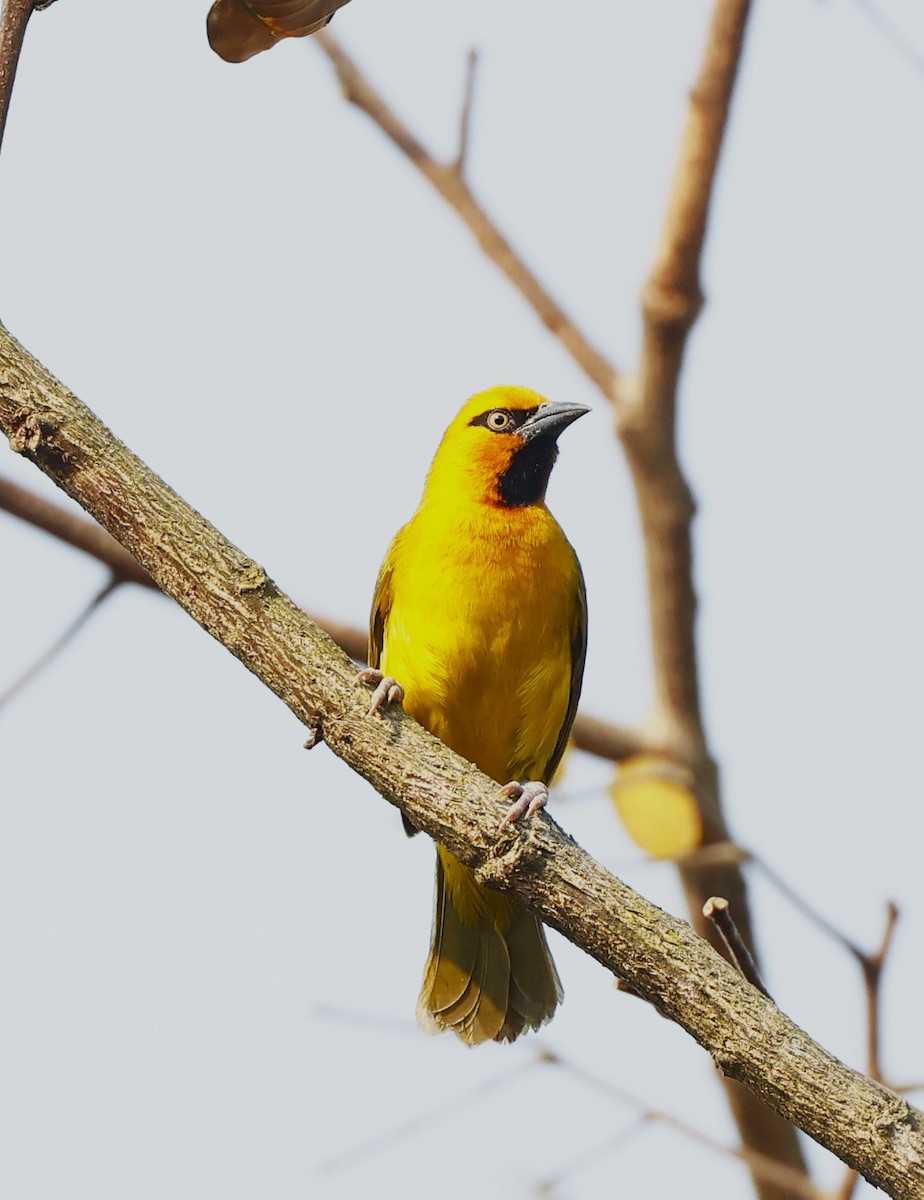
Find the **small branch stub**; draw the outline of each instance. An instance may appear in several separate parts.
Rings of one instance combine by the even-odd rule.
[[[712,897],[703,905],[703,916],[713,923],[719,931],[728,950],[731,960],[745,978],[766,996],[771,997],[761,978],[755,962],[731,915],[729,902],[721,897]]]

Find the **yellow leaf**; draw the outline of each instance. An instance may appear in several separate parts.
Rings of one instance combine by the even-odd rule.
[[[696,798],[692,790],[690,772],[667,760],[644,754],[622,762],[609,790],[611,798],[628,835],[644,850],[654,858],[675,859],[691,852],[700,846],[703,834],[702,818]]]

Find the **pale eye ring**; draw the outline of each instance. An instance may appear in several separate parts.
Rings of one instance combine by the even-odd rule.
[[[499,432],[504,431],[512,427],[513,423],[512,417],[510,413],[503,409],[496,409],[489,413],[487,420],[488,427],[492,430]]]

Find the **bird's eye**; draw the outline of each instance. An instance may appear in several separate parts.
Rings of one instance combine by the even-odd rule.
[[[487,420],[488,427],[492,430],[499,432],[507,430],[513,427],[513,420],[512,415],[506,410],[500,408],[489,413]]]

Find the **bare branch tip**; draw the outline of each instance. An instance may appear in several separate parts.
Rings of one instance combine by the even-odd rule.
[[[323,742],[323,731],[320,721],[316,726],[308,728],[308,737],[302,746],[306,750],[311,750]]]
[[[462,104],[460,111],[458,152],[453,164],[453,168],[460,177],[464,175],[470,140],[470,128],[479,55],[477,47],[471,47],[468,51],[466,61],[466,74]]]
[[[707,900],[703,907],[703,914],[707,919],[716,920],[719,913],[723,913],[728,910],[729,905],[727,899],[717,896],[713,896]]]

